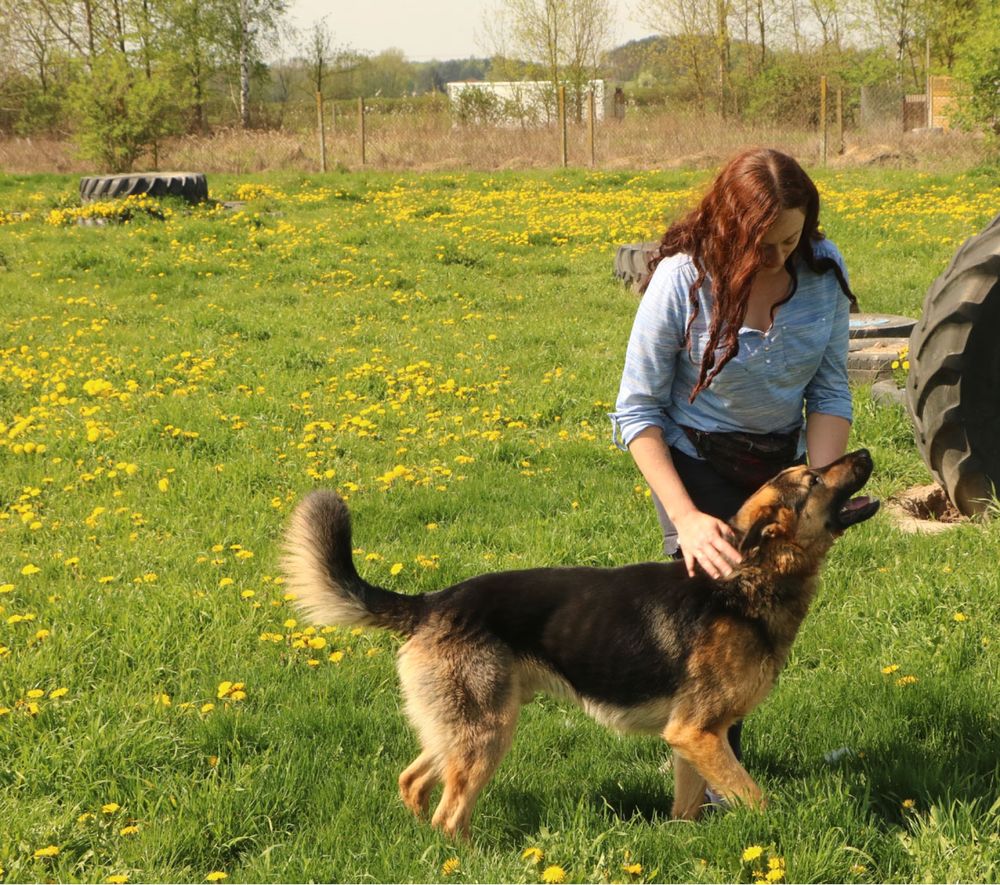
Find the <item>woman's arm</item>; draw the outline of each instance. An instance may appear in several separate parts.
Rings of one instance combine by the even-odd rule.
[[[660,427],[647,427],[636,435],[629,445],[629,450],[636,464],[677,530],[679,543],[689,575],[694,576],[694,567],[696,560],[711,577],[718,578],[730,572],[741,559],[741,554],[731,545],[732,531],[726,523],[697,509],[690,497],[674,465]]]
[[[806,445],[809,465],[813,467],[823,467],[842,456],[846,451],[851,425],[851,421],[839,416],[814,411],[806,417]]]

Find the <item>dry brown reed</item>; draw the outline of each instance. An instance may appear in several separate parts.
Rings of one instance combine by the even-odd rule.
[[[401,171],[534,169],[559,167],[562,159],[557,127],[455,126],[446,113],[394,114],[369,113],[366,117],[365,164],[363,168],[357,115],[340,114],[326,130],[327,168],[354,170],[364,168]],[[821,164],[819,132],[779,125],[752,125],[708,114],[631,112],[624,120],[599,122],[594,141],[597,169],[709,168],[718,165],[726,156],[747,145],[769,145],[790,153],[810,167]],[[159,147],[157,168],[240,174],[292,170],[315,172],[320,166],[316,131],[220,129],[208,136],[188,136],[167,141]],[[903,133],[898,125],[875,129],[848,129],[840,146],[833,126],[828,133],[827,163],[831,166],[881,165],[887,167],[943,171],[969,168],[985,160],[986,152],[981,137],[959,132]],[[8,173],[93,173],[95,168],[77,155],[71,141],[41,138],[0,138],[0,171]],[[568,128],[568,165],[587,168],[591,155],[587,125],[573,123]],[[154,168],[148,156],[144,168]]]

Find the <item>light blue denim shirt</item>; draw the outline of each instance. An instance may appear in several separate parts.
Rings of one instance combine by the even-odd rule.
[[[693,262],[687,255],[674,255],[660,262],[640,303],[629,340],[619,393],[612,418],[615,442],[624,449],[641,430],[654,425],[662,429],[667,444],[693,457],[699,457],[679,424],[706,431],[791,432],[803,428],[803,416],[816,412],[852,419],[852,406],[847,373],[850,304],[832,271],[817,275],[797,259],[798,286],[792,298],[777,308],[771,328],[766,332],[746,327],[739,330],[739,351],[691,404],[689,400],[709,336],[709,323],[713,308],[710,279],[698,290],[699,312],[691,328],[691,351],[684,344],[685,331],[691,316],[689,290],[697,275]],[[847,275],[840,253],[828,239],[812,243],[815,256],[833,258]],[[804,451],[804,434],[800,436],[799,455]]]

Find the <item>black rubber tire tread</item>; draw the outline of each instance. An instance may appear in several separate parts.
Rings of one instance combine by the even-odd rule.
[[[976,323],[985,316],[984,325],[994,326],[995,313],[1000,307],[1000,214],[980,234],[966,241],[957,251],[946,270],[933,282],[925,298],[922,316],[909,338],[910,371],[906,387],[906,399],[918,448],[929,469],[957,508],[968,517],[985,511],[1000,479],[1000,451],[992,440],[1000,439],[1000,410],[983,415],[983,384],[1000,387],[1000,377],[984,377],[984,364],[996,349],[987,338],[995,335],[995,328],[976,331]],[[994,357],[987,374],[996,373],[997,364]]]
[[[615,277],[636,287],[649,273],[648,265],[652,254],[660,243],[654,241],[621,245],[617,250],[613,264],[613,270]]]
[[[80,194],[81,202],[86,203],[132,195],[169,196],[181,197],[190,203],[206,202],[208,198],[207,178],[203,173],[183,172],[150,172],[116,175],[83,177],[80,181]]]

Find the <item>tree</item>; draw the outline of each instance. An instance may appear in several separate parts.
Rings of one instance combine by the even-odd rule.
[[[189,110],[190,115],[189,128],[199,132],[208,131],[208,116],[207,107],[210,77],[219,69],[223,52],[219,36],[224,33],[224,11],[220,0],[160,0],[163,19],[163,32],[170,35],[180,68],[180,73],[187,82],[190,97]]]
[[[610,44],[613,18],[610,0],[501,0],[500,6],[488,12],[484,22],[486,37],[494,56],[493,70],[502,77],[509,68],[507,60],[516,59],[542,65],[553,94],[562,85],[570,86],[574,100],[574,111],[577,119],[582,119],[583,97],[588,85],[598,74],[601,56]]]
[[[932,54],[949,72],[953,70],[962,45],[971,34],[981,5],[980,0],[925,0],[920,11],[923,24],[923,31],[929,41]]]
[[[954,73],[961,86],[959,98],[960,103],[958,117],[960,123],[969,128],[983,128],[994,136],[1000,136],[1000,8],[990,2],[986,2],[979,14],[974,27],[962,48],[961,56],[954,66]]]
[[[255,64],[262,61],[265,42],[276,34],[287,7],[287,0],[219,0],[221,25],[219,46],[224,60],[236,73],[238,81],[238,108],[241,128],[246,129],[250,128],[250,83]]]
[[[129,172],[137,160],[166,136],[182,132],[186,97],[183,80],[172,75],[167,65],[160,66],[149,78],[127,53],[111,50],[98,56],[70,90],[70,100],[75,112],[77,142],[83,155],[98,162],[105,171]]]
[[[693,83],[699,108],[705,108],[711,89],[711,72],[706,60],[709,44],[715,42],[714,6],[705,0],[647,0],[643,5],[645,23],[659,32],[671,38],[671,44],[678,52]]]

